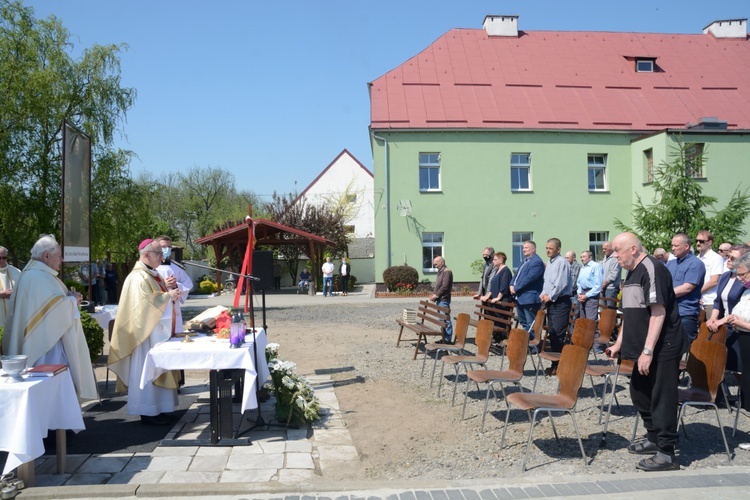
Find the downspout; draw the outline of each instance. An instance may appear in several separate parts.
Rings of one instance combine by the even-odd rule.
[[[389,177],[389,165],[388,142],[385,138],[378,136],[373,133],[372,137],[377,140],[383,141],[384,145],[384,150],[385,160],[384,164],[385,174],[385,191],[386,213],[386,249],[387,255],[386,264],[386,268],[391,267],[391,239],[390,200]]]

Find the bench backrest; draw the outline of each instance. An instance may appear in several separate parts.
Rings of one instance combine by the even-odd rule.
[[[450,308],[443,307],[428,301],[420,301],[416,316],[420,319],[422,324],[428,322],[444,328],[450,317]]]

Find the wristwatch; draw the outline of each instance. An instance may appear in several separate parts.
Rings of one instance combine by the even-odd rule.
[[[653,350],[646,347],[645,346],[642,352],[642,353],[648,356],[652,356],[653,354]]]

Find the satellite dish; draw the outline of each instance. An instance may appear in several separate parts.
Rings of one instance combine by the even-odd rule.
[[[400,216],[404,217],[411,216],[412,205],[410,201],[411,200],[401,200],[398,205],[397,208],[399,212]]]

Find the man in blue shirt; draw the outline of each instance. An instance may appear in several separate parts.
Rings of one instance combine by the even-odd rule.
[[[545,266],[542,260],[536,253],[536,244],[532,241],[525,241],[522,248],[524,260],[517,272],[510,287],[510,292],[516,296],[516,304],[519,321],[525,330],[530,331],[538,310],[541,306],[540,295],[543,287]]]
[[[588,251],[583,251],[581,255],[582,266],[578,276],[577,287],[578,299],[580,303],[580,317],[594,319],[596,322],[598,314],[598,301],[602,289],[603,275],[602,266],[594,260],[592,252]]]
[[[687,234],[679,233],[673,237],[671,245],[672,253],[676,258],[667,262],[667,268],[672,276],[673,284],[684,333],[687,341],[684,345],[684,350],[689,350],[690,345],[697,336],[700,307],[701,291],[705,276],[705,265],[691,252],[691,239]]]

